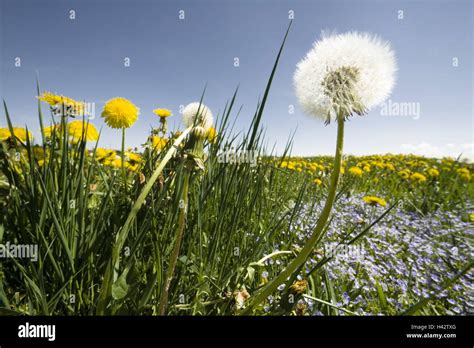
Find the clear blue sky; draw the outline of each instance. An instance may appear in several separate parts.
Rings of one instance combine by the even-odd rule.
[[[415,152],[431,155],[457,155],[460,151],[473,158],[473,6],[470,0],[389,1],[245,0],[238,1],[208,0],[181,1],[123,0],[0,0],[0,46],[1,52],[0,93],[7,103],[16,125],[23,126],[26,122],[38,136],[35,76],[38,70],[42,89],[95,103],[99,115],[106,100],[118,96],[128,98],[141,108],[140,120],[128,131],[128,145],[137,145],[144,142],[151,125],[157,125],[157,120],[150,110],[159,106],[173,109],[172,125],[179,127],[179,105],[198,100],[207,82],[206,102],[217,115],[240,83],[240,89],[237,105],[243,105],[242,113],[236,125],[237,130],[247,129],[259,98],[262,94],[288,23],[288,11],[293,9],[295,18],[270,95],[263,120],[270,146],[276,143],[281,151],[292,130],[297,130],[292,153],[300,155],[332,154],[334,150],[335,125],[327,126],[303,114],[297,103],[292,83],[295,65],[306,53],[323,30],[347,31],[352,30],[372,32],[391,42],[397,56],[399,68],[397,84],[391,97],[392,102],[414,102],[420,105],[420,116],[382,116],[379,108],[374,108],[367,117],[354,119],[347,125],[346,152],[356,154]],[[97,117],[93,122],[98,128],[103,127],[101,145],[119,147],[120,139],[118,132],[105,127],[101,119]],[[0,113],[0,126],[6,126],[3,109]],[[124,67],[124,57],[130,57],[131,67]],[[76,20],[69,20],[70,9],[75,10]],[[178,19],[179,10],[185,10],[185,20]],[[234,56],[239,58],[241,67],[234,67]],[[296,105],[294,114],[288,114],[289,105]],[[15,67],[15,57],[21,58],[21,67]],[[453,57],[457,57],[460,66],[453,67]],[[403,11],[403,19],[398,19],[399,10]]]

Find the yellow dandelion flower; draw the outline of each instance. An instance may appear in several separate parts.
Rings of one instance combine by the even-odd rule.
[[[287,161],[283,161],[280,165],[280,168],[287,168],[288,166],[288,162]]]
[[[319,178],[317,178],[313,180],[313,184],[314,183],[318,186],[319,186],[323,183],[322,182]]]
[[[109,166],[110,165],[115,168],[121,168],[122,166],[122,159],[120,158],[115,158],[109,162]]]
[[[172,114],[171,110],[162,108],[158,108],[153,110],[153,113],[161,118],[166,118],[170,116],[172,116]]]
[[[386,202],[383,198],[381,198],[374,196],[366,196],[362,198],[364,199],[363,200],[366,204],[374,206],[378,205],[382,206],[386,206],[387,203]]]
[[[52,126],[45,127],[43,128],[43,132],[46,138],[51,138],[51,137],[53,133],[54,132],[59,130],[59,126],[56,125],[52,125]]]
[[[410,180],[415,181],[419,183],[422,183],[426,181],[427,179],[423,174],[416,172],[410,176]]]
[[[57,108],[62,106],[64,110],[56,110],[59,111],[64,111],[63,114],[68,115],[86,115],[88,114],[85,103],[77,101],[71,98],[61,95],[57,95],[50,92],[45,92],[36,98],[47,103],[52,107],[57,109]]]
[[[129,170],[134,172],[138,171],[139,165],[138,163],[125,162],[125,168]]]
[[[153,149],[158,151],[163,149],[166,146],[168,139],[165,139],[155,135],[153,136],[151,136],[151,142]]]
[[[136,121],[138,117],[140,109],[127,99],[118,97],[110,100],[106,103],[102,112],[102,116],[109,127],[117,129],[122,129],[131,127]]]
[[[374,166],[378,167],[376,168],[384,169],[385,166],[384,163],[376,161],[375,163],[374,161]]]
[[[398,172],[398,175],[404,179],[408,179],[410,176],[410,171],[406,169],[404,170],[402,170]]]
[[[114,163],[116,159],[116,157],[109,157],[101,161],[102,164],[106,166],[114,166]]]
[[[114,160],[116,156],[116,152],[113,150],[106,149],[102,148],[97,148],[95,156],[97,160],[102,161],[100,160],[104,160],[108,158],[113,158]]]
[[[0,128],[0,141],[4,141],[10,138],[11,134],[10,130],[7,128]]]
[[[90,141],[97,141],[99,137],[99,134],[95,126],[90,123],[85,122],[81,120],[77,120],[69,123],[68,126],[68,134],[75,140],[81,140],[83,136],[85,140]]]
[[[474,214],[470,214],[469,216],[469,220],[472,222],[474,222]]]
[[[127,160],[132,163],[137,163],[141,162],[141,155],[139,154],[134,153],[130,152],[125,152],[125,154],[126,160]]]
[[[464,167],[462,168],[457,169],[457,173],[460,174],[470,174],[470,170],[467,168]]]
[[[349,173],[352,175],[356,176],[360,176],[364,173],[363,172],[359,167],[354,166],[350,168],[349,169]]]
[[[462,179],[466,181],[470,181],[472,177],[470,173],[462,173],[460,174],[459,174]]]
[[[440,174],[438,170],[434,168],[430,168],[429,170],[428,168],[428,175],[432,177],[438,177]]]
[[[25,128],[15,127],[13,127],[13,134],[16,138],[22,142],[26,142],[26,141],[28,137],[30,141],[34,138],[32,134],[29,130],[28,133]],[[0,141],[5,141],[11,138],[13,136],[12,135],[9,128],[0,128]]]
[[[217,136],[217,132],[215,128],[211,126],[207,132],[207,139],[209,143],[214,143],[216,140]]]
[[[54,106],[63,102],[64,101],[68,100],[69,98],[63,96],[52,94],[54,93],[48,92],[44,92],[43,94],[37,97],[38,99],[47,103],[52,106]]]

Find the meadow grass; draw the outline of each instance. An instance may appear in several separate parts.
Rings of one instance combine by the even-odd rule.
[[[343,156],[341,166],[341,179],[334,194],[335,208],[321,226],[308,255],[297,269],[284,276],[278,289],[265,292],[267,284],[278,277],[302,250],[320,218],[334,168],[334,158],[325,156],[306,158],[289,157],[290,141],[282,155],[276,156],[266,149],[262,128],[264,110],[283,47],[283,42],[262,98],[247,131],[237,134],[232,132],[232,123],[241,111],[236,109],[238,91],[230,98],[216,122],[217,138],[203,142],[201,151],[197,155],[191,126],[183,133],[171,132],[165,145],[158,149],[149,144],[140,152],[109,149],[106,155],[97,142],[91,146],[85,133],[73,142],[68,131],[69,116],[52,116],[51,121],[59,123],[48,136],[44,131],[46,123],[38,100],[38,118],[42,132],[39,142],[16,136],[6,102],[4,109],[10,135],[0,142],[0,243],[33,244],[38,246],[38,261],[11,257],[0,260],[0,311],[5,314],[84,315],[138,314],[143,315],[233,315],[242,313],[261,315],[468,314],[474,305],[466,295],[472,280],[473,188],[471,174],[473,165],[454,159],[431,159],[409,155]],[[257,160],[234,163],[222,159],[222,153],[230,150],[256,154]],[[356,255],[344,258],[337,254],[328,254],[328,244],[356,247]]]

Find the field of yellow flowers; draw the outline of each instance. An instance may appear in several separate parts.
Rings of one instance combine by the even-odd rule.
[[[178,145],[176,152],[156,178],[155,183],[137,211],[132,208],[152,178],[155,170],[181,133],[166,131],[166,119],[172,112],[158,110],[156,127],[145,141],[142,151],[107,149],[98,146],[99,135],[92,123],[76,119],[43,128],[44,142],[37,144],[26,128],[0,128],[1,153],[0,196],[1,209],[0,236],[2,241],[39,246],[37,262],[12,258],[1,261],[1,306],[14,312],[36,314],[235,314],[251,294],[279,272],[283,264],[301,247],[313,225],[326,195],[333,164],[332,157],[305,158],[261,156],[257,165],[224,163],[218,160],[218,153],[231,145],[224,140],[225,128],[217,131],[213,128],[202,137],[203,160],[192,156],[194,145]],[[422,300],[434,295],[435,299],[419,311],[426,314],[463,314],[472,312],[472,303],[466,294],[472,279],[469,274],[456,278],[470,258],[474,216],[473,205],[472,165],[451,159],[431,159],[408,155],[374,155],[361,157],[349,156],[343,158],[340,185],[333,215],[322,247],[315,250],[295,279],[269,297],[255,310],[255,314],[400,314]],[[106,297],[102,286],[112,261],[119,266]],[[328,258],[328,245],[349,242],[356,247]],[[136,217],[129,226],[128,235],[118,245],[124,225],[133,211]],[[160,298],[167,292],[169,307],[161,309]],[[181,239],[179,253],[175,251],[177,239]],[[182,212],[187,214],[185,227]]]
[[[404,155],[375,155],[359,157],[342,155],[343,126],[346,114],[362,111],[362,104],[344,94],[338,113],[338,145],[335,157],[295,158],[286,153],[277,157],[264,151],[261,123],[265,103],[279,56],[262,99],[247,132],[240,138],[230,133],[228,125],[234,114],[235,93],[221,114],[214,116],[203,100],[187,105],[182,114],[185,129],[169,130],[168,121],[174,111],[160,108],[148,111],[156,115],[155,127],[143,139],[142,149],[127,148],[126,132],[139,118],[139,108],[126,98],[113,98],[105,104],[101,116],[122,138],[121,149],[101,148],[99,132],[87,116],[85,104],[71,98],[38,90],[38,118],[41,134],[32,134],[26,127],[17,127],[4,102],[6,126],[0,129],[0,252],[0,313],[41,315],[241,315],[381,315],[413,314],[434,315],[472,313],[472,243],[474,220],[472,164],[449,158],[438,159]],[[347,74],[346,88],[357,71],[341,69],[324,80],[326,88],[340,88],[339,76]],[[22,258],[15,246],[32,247],[35,254]],[[46,106],[50,113],[47,118],[43,113]]]

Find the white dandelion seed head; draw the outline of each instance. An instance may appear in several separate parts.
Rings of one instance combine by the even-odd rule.
[[[388,42],[384,41],[377,37],[367,33],[349,32],[341,34],[322,35],[321,39],[315,42],[312,49],[308,52],[305,58],[298,63],[294,76],[294,83],[297,97],[304,111],[311,115],[321,118],[326,121],[335,120],[337,116],[337,110],[341,111],[340,104],[344,105],[342,109],[345,117],[349,116],[354,112],[361,114],[366,113],[372,107],[381,103],[389,96],[394,85],[397,68],[395,55]],[[330,91],[335,79],[337,91]],[[343,97],[349,94],[349,98]],[[344,99],[339,103],[338,99]]]
[[[213,123],[213,116],[211,110],[205,105],[198,102],[194,102],[189,104],[184,108],[183,113],[183,122],[186,127],[198,126],[204,128],[205,131],[207,131],[212,127]],[[197,116],[197,120],[195,120]]]

